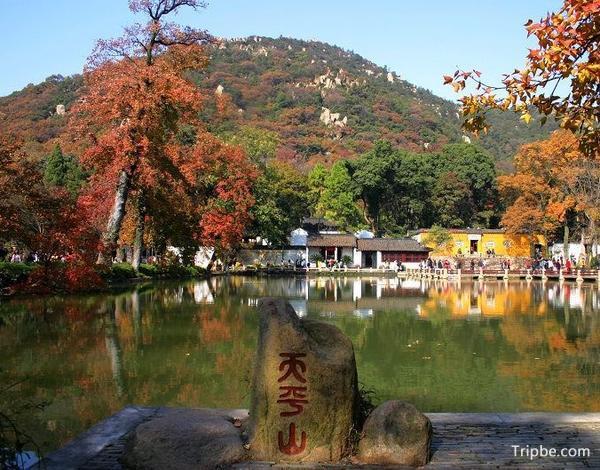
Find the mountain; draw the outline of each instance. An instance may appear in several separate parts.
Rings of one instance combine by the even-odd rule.
[[[222,104],[218,113],[213,99],[206,99],[205,121],[211,130],[224,136],[233,135],[241,129],[254,128],[267,132],[277,141],[276,158],[290,161],[304,169],[319,161],[326,163],[342,158],[351,158],[369,149],[375,140],[385,139],[402,148],[413,151],[433,151],[447,143],[465,140],[477,141],[494,156],[501,171],[510,168],[510,160],[520,144],[548,136],[553,126],[524,125],[514,114],[498,113],[491,116],[492,131],[480,139],[462,134],[457,105],[405,81],[394,72],[370,62],[356,53],[320,42],[281,38],[254,37],[226,40],[208,50],[210,60],[207,69],[192,72],[191,76],[208,97],[217,96]],[[82,83],[81,76],[64,77],[56,75],[37,85],[31,85],[0,99],[0,123],[2,130],[20,134],[27,142],[28,150],[35,155],[48,152],[53,140],[59,136],[65,127],[70,107],[78,97]]]

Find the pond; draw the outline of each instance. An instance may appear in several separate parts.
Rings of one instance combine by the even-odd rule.
[[[0,410],[19,410],[18,423],[44,451],[55,449],[92,425],[128,404],[200,407],[248,407],[249,384],[257,336],[257,300],[263,296],[287,297],[300,315],[317,318],[337,325],[354,341],[359,378],[365,389],[373,390],[376,402],[394,398],[410,401],[423,411],[435,412],[600,411],[600,291],[597,284],[495,282],[458,284],[445,281],[422,281],[380,277],[345,278],[339,277],[216,277],[210,280],[140,285],[122,292],[98,295],[7,299],[0,301]]]

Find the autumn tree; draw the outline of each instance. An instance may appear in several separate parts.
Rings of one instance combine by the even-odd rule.
[[[238,247],[252,218],[251,209],[256,201],[251,191],[260,173],[241,148],[224,143],[207,132],[201,132],[191,152],[181,148],[179,158],[175,161],[185,179],[180,186],[180,194],[187,194],[188,213],[195,210],[198,217],[197,229],[193,233],[196,240],[203,245],[214,247],[217,253],[226,261],[231,259],[234,252]]]
[[[204,6],[200,0],[129,0],[129,7],[133,12],[144,14],[148,22],[144,25],[136,24],[125,29],[125,35],[119,39],[99,41],[84,71],[85,92],[79,104],[74,107],[72,126],[80,134],[88,134],[92,142],[81,157],[82,162],[95,171],[91,183],[106,186],[107,181],[113,185],[113,200],[107,215],[108,219],[102,238],[103,248],[98,261],[109,261],[118,239],[128,199],[134,192],[136,203],[136,233],[133,265],[137,268],[143,235],[146,209],[145,192],[156,183],[157,175],[170,174],[175,180],[180,178],[175,163],[178,153],[176,136],[182,122],[195,123],[203,100],[198,90],[186,77],[186,71],[205,66],[206,60],[201,46],[210,39],[206,32],[177,26],[165,19],[183,7],[198,8]]]
[[[514,157],[515,173],[498,177],[499,189],[508,207],[502,218],[501,224],[510,233],[518,233],[533,234],[541,232],[545,235],[552,235],[563,226],[565,244],[568,243],[569,220],[571,215],[586,211],[575,190],[575,183],[582,176],[581,165],[587,160],[579,150],[577,137],[569,131],[556,131],[546,140],[524,145]]]
[[[600,3],[596,0],[565,0],[560,10],[549,14],[537,22],[530,20],[524,25],[529,36],[533,35],[537,41],[537,47],[529,50],[524,67],[504,75],[501,86],[492,86],[485,83],[479,71],[457,71],[451,76],[444,76],[444,83],[451,85],[458,93],[470,83],[476,86],[476,92],[461,98],[462,110],[465,117],[464,128],[475,132],[487,130],[486,111],[490,109],[511,110],[521,115],[521,119],[528,123],[532,118],[531,109],[537,110],[542,116],[542,124],[550,116],[554,117],[562,127],[579,135],[581,151],[592,157],[598,154],[600,146],[600,130],[598,109],[600,105]]]
[[[59,289],[78,290],[87,282],[87,288],[91,287],[100,280],[92,268],[93,264],[90,255],[94,256],[98,243],[98,233],[87,222],[88,213],[85,206],[74,199],[63,187],[46,185],[37,167],[21,148],[20,142],[9,136],[0,136],[0,242],[16,243],[19,248],[36,255],[40,265],[30,277],[30,282],[37,284],[36,292]]]
[[[581,211],[585,219],[585,223],[587,231],[587,239],[590,245],[597,244],[600,242],[600,158],[591,159],[587,158],[580,161],[577,169],[572,188],[574,194],[577,201],[577,206]],[[582,241],[585,242],[586,238],[582,233]]]

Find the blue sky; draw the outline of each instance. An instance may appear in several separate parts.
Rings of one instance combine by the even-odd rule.
[[[538,19],[549,11],[557,10],[562,2],[555,0],[457,0],[453,1],[437,0],[372,0],[368,1],[320,0],[287,1],[279,0],[211,0],[207,9],[198,12],[188,11],[179,15],[176,22],[206,29],[216,36],[233,37],[255,35],[322,40],[354,51],[380,65],[386,65],[408,81],[451,99],[457,98],[450,88],[442,86],[442,75],[453,72],[458,67],[480,69],[488,80],[497,82],[501,74],[521,65],[532,42],[527,40],[523,25],[528,18]],[[67,74],[79,73],[97,38],[117,37],[124,26],[135,20],[127,9],[127,0],[1,0],[0,27],[6,42],[0,50],[0,96],[4,96],[31,83],[38,83],[51,74]]]

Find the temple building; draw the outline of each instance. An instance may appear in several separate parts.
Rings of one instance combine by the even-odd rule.
[[[305,246],[305,259],[314,264],[317,260],[326,262],[332,260],[336,262],[344,262],[347,266],[366,268],[377,268],[387,263],[401,263],[408,267],[417,267],[420,262],[428,257],[430,250],[411,238],[376,238],[371,232],[364,230],[352,234],[339,231],[330,223],[324,223],[320,221],[319,225],[326,228],[317,231],[303,228],[293,231],[290,238],[294,247]]]
[[[511,234],[502,229],[468,229],[447,229],[452,238],[444,250],[432,252],[432,255],[459,256],[484,256],[488,255],[511,257],[533,257],[536,253],[545,254],[547,249],[547,241],[543,235]],[[431,230],[422,228],[411,237],[421,244],[427,244],[427,236]]]
[[[357,239],[357,251],[361,253],[361,267],[377,267],[384,263],[390,263],[395,262],[400,263],[409,267],[416,267],[422,261],[427,259],[431,250],[422,245],[417,241],[411,238],[367,238],[363,239]]]

